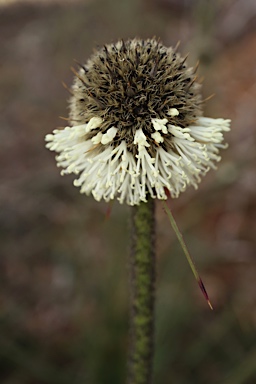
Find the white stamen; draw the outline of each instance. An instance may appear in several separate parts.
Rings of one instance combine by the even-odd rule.
[[[158,132],[154,132],[156,133],[151,134],[151,136],[154,140],[156,143],[160,143],[164,141],[164,140],[160,133]]]
[[[95,136],[91,138],[91,142],[95,145],[100,143],[103,135],[101,132],[98,132]]]
[[[168,131],[166,125],[168,122],[169,121],[165,118],[163,119],[153,118],[151,119],[153,126],[156,131],[162,130],[161,131],[166,134]]]
[[[117,131],[117,128],[113,127],[111,127],[111,129],[110,127],[106,133],[102,135],[101,142],[104,145],[112,141],[116,135]]]
[[[141,128],[137,130],[134,137],[134,144],[136,144],[140,146],[142,146],[149,147],[150,145],[147,141],[147,139]]]
[[[142,201],[146,201],[149,196],[160,199],[167,199],[166,189],[170,191],[172,197],[176,197],[190,185],[197,188],[202,176],[208,172],[210,168],[216,168],[216,163],[220,160],[219,149],[225,147],[223,143],[223,132],[228,131],[230,124],[229,120],[199,117],[194,125],[184,128],[168,124],[168,119],[151,119],[155,131],[151,135],[152,139],[158,144],[163,142],[165,138],[162,134],[170,134],[173,146],[167,150],[160,145],[155,145],[155,154],[153,158],[148,151],[148,138],[140,127],[135,133],[133,142],[137,147],[137,155],[135,156],[129,151],[125,140],[115,146],[110,144],[116,135],[118,130],[114,127],[109,128],[105,134],[99,131],[91,139],[86,139],[86,132],[101,126],[102,118],[92,118],[88,124],[65,128],[61,130],[54,130],[52,134],[46,135],[46,147],[58,153],[56,157],[58,167],[62,168],[61,175],[72,173],[80,176],[74,181],[74,185],[80,187],[81,193],[92,194],[96,200],[103,200],[108,201],[117,198],[121,203],[125,202],[130,205],[138,205]],[[101,143],[105,146],[99,152],[94,146]]]
[[[170,108],[167,113],[169,116],[174,117],[179,115],[179,111],[175,108]]]
[[[85,128],[85,132],[88,133],[92,130],[98,128],[99,128],[103,121],[102,118],[98,117],[93,117],[93,119],[92,117],[88,123]]]
[[[176,126],[172,125],[168,125],[168,130],[173,136],[178,137],[189,140],[190,141],[194,141],[194,140],[189,133],[191,130],[188,128],[183,128]]]

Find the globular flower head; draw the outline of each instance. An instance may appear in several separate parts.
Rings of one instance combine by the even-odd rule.
[[[85,65],[81,65],[71,90],[72,94],[70,102],[70,126],[46,136],[47,148],[58,153],[56,158],[58,166],[63,168],[62,174],[74,173],[78,176],[73,185],[81,187],[81,193],[92,194],[96,200],[110,201],[115,198],[130,205],[136,205],[150,197],[161,199],[166,199],[169,193],[175,198],[191,184],[196,188],[202,176],[220,160],[219,149],[225,147],[223,143],[223,132],[229,130],[230,120],[206,118],[202,114],[202,102],[200,92],[200,85],[196,82],[195,69],[187,67],[185,60],[173,48],[167,48],[154,39],[144,40],[133,39],[105,46],[94,54]]]

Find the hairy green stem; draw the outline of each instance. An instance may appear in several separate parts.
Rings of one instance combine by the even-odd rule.
[[[131,310],[130,323],[130,345],[129,356],[128,379],[128,384],[150,384],[152,377],[153,351],[154,347],[154,307],[155,285],[155,229],[154,200],[150,198],[147,203],[142,203],[138,206],[132,207],[131,234],[131,247],[129,267],[130,271]]]

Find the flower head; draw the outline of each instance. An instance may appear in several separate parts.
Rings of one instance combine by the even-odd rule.
[[[195,69],[187,67],[184,60],[174,49],[165,47],[154,39],[142,40],[133,39],[105,46],[93,55],[84,66],[80,67],[71,90],[72,94],[70,102],[70,125],[61,130],[54,130],[52,134],[46,136],[46,147],[58,153],[56,158],[58,166],[63,168],[61,174],[74,173],[78,176],[73,185],[81,187],[81,193],[92,194],[97,201],[102,199],[109,201],[115,198],[130,205],[135,205],[147,200],[148,196],[160,199],[167,199],[167,191],[175,198],[191,184],[196,188],[202,176],[220,160],[219,149],[226,147],[223,143],[223,131],[229,131],[230,120],[206,118],[202,116],[202,102],[200,94],[200,86],[195,80]]]

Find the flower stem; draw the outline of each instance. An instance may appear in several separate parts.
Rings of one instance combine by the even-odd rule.
[[[154,318],[155,274],[155,229],[154,200],[150,198],[148,202],[131,208],[132,212],[131,229],[132,238],[131,239],[131,250],[129,263],[130,275],[131,314],[130,319],[130,330],[131,334],[129,356],[128,379],[128,384],[151,384],[152,372],[154,337]]]

